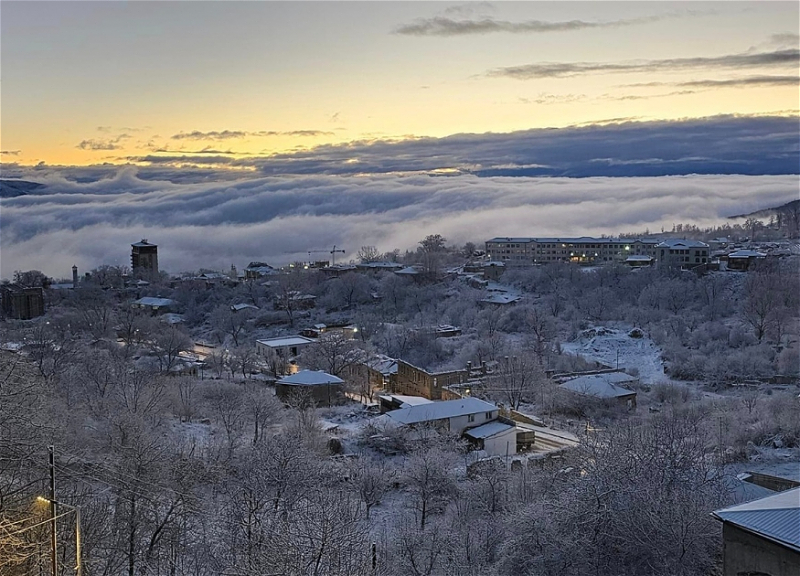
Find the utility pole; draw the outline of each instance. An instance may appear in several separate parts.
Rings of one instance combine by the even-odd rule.
[[[50,482],[50,502],[51,524],[51,560],[52,576],[58,576],[57,567],[57,536],[56,532],[57,524],[57,510],[55,486],[55,473],[54,450],[54,445],[48,446],[49,458]]]

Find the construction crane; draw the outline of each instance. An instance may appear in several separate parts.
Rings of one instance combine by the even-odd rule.
[[[310,260],[312,253],[318,253],[325,252],[331,254],[331,265],[335,265],[335,257],[336,253],[344,254],[346,250],[342,249],[337,249],[335,244],[330,251],[324,250],[309,250],[308,252]]]

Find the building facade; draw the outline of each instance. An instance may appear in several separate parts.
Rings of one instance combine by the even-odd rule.
[[[15,284],[10,284],[0,287],[0,296],[2,304],[2,312],[4,317],[13,319],[26,320],[44,315],[45,311],[43,289],[40,287],[30,287],[26,288]]]
[[[132,244],[131,261],[131,266],[133,274],[145,274],[158,273],[158,256],[157,245],[149,243],[145,238],[139,242]]]
[[[656,257],[659,265],[680,268],[691,268],[704,265],[709,262],[709,245],[703,242],[694,240],[676,239],[668,239],[659,243],[656,247],[657,252]]]
[[[397,372],[393,386],[392,392],[399,394],[414,396],[420,396],[432,400],[438,400],[442,398],[442,389],[446,386],[462,384],[467,381],[468,375],[467,370],[458,370],[439,372],[429,372],[402,360],[397,360]]]
[[[635,255],[656,258],[656,246],[662,241],[657,239],[632,239],[584,237],[574,238],[517,237],[498,237],[486,241],[486,252],[492,262],[501,262],[508,266],[525,266],[558,262],[569,262],[587,265],[618,263],[625,263],[629,257]]]

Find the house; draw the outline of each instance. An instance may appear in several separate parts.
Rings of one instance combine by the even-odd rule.
[[[473,397],[459,399],[418,404],[387,412],[386,415],[395,423],[407,426],[430,426],[459,435],[468,429],[477,427],[497,419],[499,415],[499,408],[495,405]]]
[[[316,296],[309,294],[303,294],[297,291],[292,291],[286,294],[279,294],[275,296],[274,303],[274,308],[277,310],[285,310],[290,308],[296,310],[305,310],[314,308],[316,305]]]
[[[496,280],[500,278],[506,270],[506,266],[503,262],[492,261],[482,264],[482,273],[485,279],[490,280]]]
[[[243,310],[259,310],[259,307],[248,303],[239,303],[237,304],[233,304],[230,308],[232,312],[239,312]]]
[[[380,389],[387,390],[391,389],[398,372],[398,361],[392,358],[381,354],[377,354],[365,362],[355,365],[355,369],[361,369],[366,370],[366,375],[369,383],[372,389]]]
[[[22,320],[26,320],[44,315],[45,309],[43,289],[40,287],[23,287],[17,284],[9,284],[0,286],[0,292],[2,312],[4,317]]]
[[[767,257],[765,253],[753,250],[742,249],[729,253],[727,256],[727,270],[737,270],[746,271],[754,263]]]
[[[274,268],[263,262],[251,262],[244,270],[244,276],[245,280],[256,280],[272,275],[277,274],[277,272]]]
[[[312,327],[303,329],[300,333],[303,336],[310,338],[318,338],[323,334],[339,334],[345,339],[353,339],[358,332],[358,328],[349,323],[341,324],[334,324],[316,323]]]
[[[656,247],[656,257],[659,265],[663,266],[679,268],[692,268],[706,264],[709,260],[709,256],[710,252],[708,244],[696,240],[676,239],[667,239],[660,243]]]
[[[316,405],[331,406],[345,402],[344,389],[344,381],[336,376],[320,371],[302,370],[292,375],[284,377],[276,382],[276,396],[284,402],[312,402]]]
[[[369,272],[376,273],[386,271],[391,272],[401,270],[404,266],[401,264],[394,262],[379,261],[381,262],[374,262],[360,263],[356,265],[357,269],[362,272]]]
[[[131,245],[131,270],[134,275],[146,274],[145,275],[157,274],[159,270],[158,265],[158,249],[157,245],[150,243],[144,238],[140,241]]]
[[[296,358],[304,348],[317,342],[315,340],[302,336],[288,336],[256,340],[256,348],[261,355],[271,364],[272,370],[275,376],[286,373],[296,371]]]
[[[781,576],[800,576],[800,487],[743,504],[733,506],[713,512],[712,515],[723,523],[723,576],[758,575]]]
[[[132,305],[138,308],[148,310],[153,314],[163,313],[171,310],[175,306],[175,301],[171,299],[158,297],[143,297],[133,302]]]
[[[431,400],[438,400],[442,398],[442,389],[446,386],[462,384],[467,381],[468,374],[466,370],[454,370],[438,372],[430,372],[402,360],[397,360],[397,374],[391,389],[393,393],[415,396],[421,396]]]
[[[631,385],[637,383],[638,379],[621,372],[604,373],[585,375],[567,381],[561,384],[559,388],[574,394],[599,400],[616,402],[632,409],[636,407],[636,392],[621,385],[626,384]]]

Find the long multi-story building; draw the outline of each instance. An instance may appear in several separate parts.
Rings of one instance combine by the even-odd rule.
[[[640,239],[578,237],[497,237],[486,242],[486,252],[491,261],[503,262],[508,266],[525,266],[558,262],[571,262],[586,265],[625,263],[640,265],[644,262],[658,262],[670,265],[679,265],[687,267],[708,262],[708,246],[699,241],[649,238]],[[675,250],[681,250],[680,260]]]
[[[500,261],[509,266],[522,266],[558,262],[571,262],[583,264],[623,263],[631,256],[646,256],[656,259],[656,246],[662,241],[658,239],[631,239],[580,237],[576,238],[534,237],[525,237],[507,238],[499,237],[486,241],[486,251],[492,261]]]

